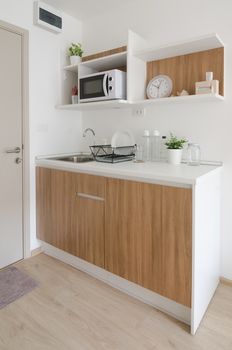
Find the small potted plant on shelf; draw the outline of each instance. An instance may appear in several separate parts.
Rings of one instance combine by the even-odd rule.
[[[167,146],[168,152],[168,161],[170,164],[174,164],[177,165],[181,163],[183,147],[184,145],[187,141],[186,139],[179,139],[171,133],[170,132],[170,137],[168,141],[164,144]]]
[[[70,57],[70,61],[71,65],[75,65],[81,62],[81,60],[83,53],[82,45],[79,43],[72,43],[68,50],[68,56]]]
[[[73,86],[75,87],[72,87],[72,104],[77,104],[78,102],[78,90],[77,86]]]

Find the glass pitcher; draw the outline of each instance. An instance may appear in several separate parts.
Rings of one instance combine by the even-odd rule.
[[[199,144],[195,143],[190,143],[188,144],[187,153],[187,165],[193,166],[197,166],[200,165],[201,157],[201,150]]]

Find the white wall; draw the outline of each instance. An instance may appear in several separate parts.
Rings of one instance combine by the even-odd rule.
[[[29,80],[30,94],[29,98],[30,108],[30,126],[31,156],[30,175],[31,183],[30,187],[31,195],[31,249],[35,249],[38,245],[35,232],[35,190],[34,159],[35,155],[74,151],[78,149],[81,138],[81,114],[56,110],[54,106],[59,103],[60,97],[62,73],[61,75],[61,68],[65,61],[66,51],[67,46],[73,41],[81,41],[82,37],[82,24],[75,19],[64,14],[63,30],[63,34],[54,34],[50,32],[33,25],[33,0],[1,0],[0,5],[0,20],[2,20],[21,27],[29,31]]]
[[[159,129],[163,135],[172,131],[178,135],[186,137],[190,140],[200,143],[203,153],[203,159],[220,160],[224,161],[222,207],[222,276],[232,279],[232,203],[231,199],[232,191],[232,169],[231,142],[232,120],[231,114],[232,106],[232,65],[228,63],[232,61],[232,33],[231,24],[232,2],[228,0],[187,0],[147,0],[139,1],[135,0],[133,8],[127,5],[110,15],[104,14],[97,18],[85,22],[83,29],[83,43],[87,53],[91,53],[123,45],[127,42],[127,33],[128,27],[150,39],[158,45],[206,34],[217,32],[225,43],[225,86],[226,98],[225,102],[210,104],[183,104],[152,107],[148,109],[145,117],[140,119],[132,116],[131,112],[122,110],[90,112],[83,113],[83,127],[91,127],[95,129],[98,136],[110,138],[113,132],[119,129],[129,129],[133,130],[138,141],[143,129]]]
[[[157,45],[214,32],[218,33],[226,44],[225,67],[225,80],[226,102],[215,104],[161,106],[147,109],[146,117],[140,119],[133,117],[130,111],[117,110],[109,111],[87,112],[83,113],[83,127],[93,127],[96,131],[98,137],[110,137],[115,130],[128,128],[133,130],[138,140],[144,128],[152,129],[157,128],[165,135],[171,130],[179,135],[185,136],[201,144],[204,158],[224,160],[222,207],[223,211],[222,234],[222,275],[232,280],[232,256],[231,252],[232,242],[232,202],[229,197],[232,192],[232,158],[230,152],[230,143],[232,124],[230,112],[232,108],[232,66],[228,64],[232,59],[232,35],[231,24],[232,2],[228,0],[161,0],[134,0],[132,9],[130,5],[121,5],[113,15],[105,13],[101,16],[85,22],[83,30],[83,41],[86,54],[123,45],[127,42],[127,33],[128,27],[150,39]],[[67,112],[54,109],[54,105],[60,102],[61,81],[63,77],[60,69],[64,62],[65,50],[71,41],[81,41],[82,35],[81,23],[69,16],[64,15],[64,30],[62,34],[56,35],[33,25],[33,0],[0,0],[0,19],[29,30],[30,35],[29,52],[30,92],[30,120],[31,154],[31,246],[33,250],[38,244],[35,237],[35,196],[34,155],[73,151],[81,147],[81,135],[82,125],[80,113],[75,112]]]

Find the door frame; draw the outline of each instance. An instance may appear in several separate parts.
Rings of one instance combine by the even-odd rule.
[[[29,31],[20,27],[16,26],[4,21],[0,20],[0,28],[16,34],[20,35],[22,39],[22,84],[22,139],[23,163],[22,170],[23,174],[22,187],[23,192],[22,197],[22,205],[23,213],[22,211],[23,219],[22,231],[23,237],[23,258],[29,257],[31,256],[30,243],[30,145],[29,141],[30,139],[29,116]]]

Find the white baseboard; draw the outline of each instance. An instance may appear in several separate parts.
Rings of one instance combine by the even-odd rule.
[[[189,325],[191,321],[191,309],[175,302],[158,294],[120,277],[109,272],[61,250],[50,245],[42,241],[42,251],[46,254],[58,259],[94,277],[119,290],[147,304],[152,306],[169,315]]]
[[[42,250],[41,246],[40,246],[32,250],[31,251],[31,257],[35,256],[41,253],[42,251]]]
[[[224,277],[220,277],[220,281],[223,285],[224,284],[228,285],[232,287],[232,280],[230,279],[228,279]]]

